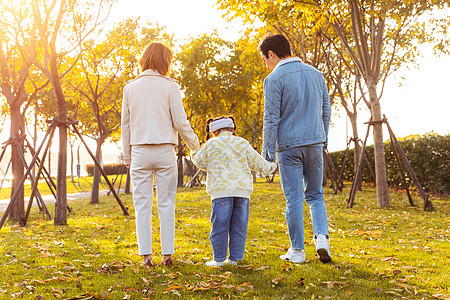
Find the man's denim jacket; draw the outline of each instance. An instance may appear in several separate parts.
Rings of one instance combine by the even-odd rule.
[[[322,143],[326,146],[331,115],[331,110],[327,86],[322,73],[316,69],[303,63],[298,57],[285,59],[280,61],[272,72],[264,81],[264,98],[263,139],[262,156],[270,161],[275,161],[275,151],[282,151],[290,148]]]

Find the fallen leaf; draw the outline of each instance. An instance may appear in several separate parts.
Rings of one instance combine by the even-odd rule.
[[[64,294],[63,291],[62,291],[58,289],[54,289],[53,288],[52,293],[54,296],[54,297],[59,298],[63,297]]]
[[[296,284],[299,286],[304,286],[304,278],[300,278],[297,282],[296,280]]]
[[[272,279],[272,282],[277,285],[278,283],[287,277],[288,276],[283,276],[285,277]]]
[[[183,289],[184,288],[178,285],[173,285],[171,286],[164,291],[171,291],[179,289]]]

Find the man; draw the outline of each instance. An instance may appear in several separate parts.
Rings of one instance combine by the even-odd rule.
[[[275,152],[277,152],[281,184],[286,200],[286,218],[291,246],[285,255],[281,255],[280,258],[295,263],[305,262],[304,241],[303,206],[304,197],[310,207],[316,250],[320,260],[324,263],[331,262],[328,239],[328,228],[327,215],[322,185],[323,173],[323,158],[322,149],[327,146],[327,139],[331,113],[328,91],[323,75],[317,69],[305,64],[297,57],[292,57],[288,40],[281,34],[267,36],[259,46],[260,55],[271,72],[264,81],[264,100],[263,141],[262,156],[270,161],[275,161]]]

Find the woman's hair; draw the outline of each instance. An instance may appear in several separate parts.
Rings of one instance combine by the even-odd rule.
[[[258,48],[265,57],[268,57],[268,51],[270,50],[272,51],[280,58],[290,57],[291,55],[290,45],[289,42],[284,35],[280,34],[275,34],[277,35],[268,35],[260,44]]]
[[[159,42],[154,41],[148,44],[139,60],[140,67],[142,72],[148,69],[152,69],[158,71],[162,75],[169,76],[170,67],[173,57],[173,53],[171,49],[167,46]]]
[[[221,128],[224,129],[230,130],[235,129],[236,131],[236,124],[234,118],[231,116],[220,116],[222,117],[210,118],[208,119],[206,123],[206,131],[207,135],[206,138],[208,141],[211,136],[210,125],[211,122],[222,119],[227,118],[232,120],[234,125],[234,128]],[[235,133],[232,134],[235,135]]]

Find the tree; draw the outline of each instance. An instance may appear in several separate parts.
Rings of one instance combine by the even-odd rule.
[[[120,110],[122,94],[122,88],[128,75],[125,65],[126,54],[123,45],[129,43],[133,37],[131,33],[133,32],[137,24],[126,24],[113,29],[102,42],[97,44],[93,41],[86,42],[86,49],[77,65],[71,73],[67,83],[73,90],[74,95],[79,95],[77,105],[84,109],[77,110],[76,120],[81,121],[80,126],[84,134],[93,138],[96,142],[96,146],[95,157],[101,164],[102,160],[102,147],[105,141],[120,128]],[[101,175],[99,169],[95,167],[94,172],[90,203],[95,204],[99,202],[99,186]]]
[[[32,66],[32,58],[24,54],[35,46],[31,34],[33,28],[26,25],[30,15],[26,8],[13,4],[15,3],[0,2],[0,11],[3,17],[0,23],[0,62],[1,92],[8,106],[11,121],[10,132],[11,156],[12,173],[13,177],[11,192],[11,198],[17,191],[17,195],[11,209],[10,218],[21,221],[24,214],[24,187],[20,183],[24,175],[24,165],[20,151],[24,149],[24,144],[26,117],[28,107],[35,99],[40,90],[48,84],[35,79],[34,73],[35,71]],[[20,147],[16,147],[15,139]],[[35,177],[32,172],[31,177]],[[33,80],[29,80],[31,76]]]
[[[338,107],[342,107],[350,120],[353,135],[352,138],[355,147],[354,164],[355,173],[359,162],[360,146],[358,142],[359,138],[358,132],[357,119],[361,101],[364,97],[366,92],[360,89],[361,76],[357,73],[349,71],[352,67],[348,68],[352,63],[346,49],[341,46],[339,42],[339,37],[334,31],[332,27],[329,23],[323,22],[323,16],[315,11],[298,10],[294,10],[292,6],[286,6],[276,9],[281,9],[281,12],[270,14],[275,18],[268,22],[270,28],[274,28],[276,32],[280,32],[287,36],[292,46],[294,55],[301,57],[303,61],[322,71],[328,83],[331,104]],[[361,189],[361,179],[359,177],[356,188]],[[290,20],[284,17],[287,13],[290,17]]]
[[[291,3],[286,3],[278,0],[278,5],[284,9],[286,17],[297,16],[304,13],[316,16],[314,24],[320,28],[330,26],[338,37],[344,51],[339,53],[346,62],[345,66],[352,74],[361,76],[365,88],[361,89],[367,91],[372,119],[375,149],[375,164],[378,206],[389,206],[382,128],[382,117],[380,101],[387,76],[398,69],[400,65],[411,62],[418,54],[417,43],[425,40],[424,27],[424,21],[419,18],[426,13],[449,6],[447,1],[375,1],[347,0],[344,7],[342,1],[321,1],[317,0],[303,1],[298,0]],[[274,4],[272,1],[258,1],[258,5],[253,5],[255,1],[218,0],[219,7],[225,10],[231,17],[242,16],[247,20],[255,16],[268,24]],[[344,53],[348,55],[349,60],[345,60]],[[449,18],[446,13],[441,19]]]
[[[262,90],[263,78],[269,74],[269,71],[261,59],[257,47],[259,40],[260,32],[248,30],[242,38],[238,40],[237,45],[239,53],[239,60],[241,67],[241,71],[248,80],[248,84],[250,88],[247,94],[248,99],[245,104],[240,106],[236,114],[239,128],[239,134],[244,137],[248,138],[252,146],[257,150],[257,145],[261,143],[262,138],[263,96]]]
[[[249,94],[252,88],[252,80],[251,76],[243,71],[240,59],[241,52],[238,48],[237,44],[225,41],[214,34],[212,36],[204,35],[189,41],[176,56],[177,62],[180,64],[177,76],[185,95],[184,100],[188,117],[193,127],[199,135],[201,140],[205,138],[205,126],[207,118],[223,115],[231,115],[237,113],[238,109],[249,102]]]
[[[256,64],[254,57],[248,56],[248,51],[254,51],[247,45],[248,37],[234,43],[226,41],[214,34],[210,36],[204,35],[192,39],[184,45],[176,57],[178,65],[179,63],[177,76],[185,95],[184,101],[187,114],[192,126],[199,136],[201,140],[205,141],[206,133],[204,129],[207,119],[223,115],[233,115],[237,124],[237,134],[246,138],[251,138],[254,147],[261,128],[261,98],[254,86],[260,83],[255,79],[259,74],[256,69],[262,70],[263,64],[259,59]],[[181,165],[182,161],[179,155],[179,174],[182,170]],[[179,184],[183,184],[180,179]]]
[[[149,42],[156,39],[161,40],[170,39],[165,33],[163,27],[140,26],[137,19],[129,19],[116,25],[101,42],[89,41],[90,47],[85,46],[86,50],[80,59],[80,63],[75,67],[70,78],[70,85],[75,95],[80,95],[78,106],[87,108],[78,110],[78,117],[83,134],[92,138],[97,142],[95,156],[98,161],[102,162],[102,146],[108,138],[116,142],[121,138],[119,134],[122,98],[122,91],[127,81],[137,75],[138,70],[136,62],[139,55]],[[95,167],[90,203],[95,204],[99,202],[99,185],[101,175],[99,169]]]
[[[65,94],[61,79],[73,68],[84,51],[83,42],[98,29],[109,13],[112,2],[111,0],[87,1],[63,0],[59,1],[35,0],[30,0],[29,6],[34,15],[30,21],[36,29],[36,41],[38,46],[31,55],[34,63],[51,83],[57,104],[57,122],[59,130],[59,143],[56,200],[54,225],[67,225],[67,185],[66,181],[67,167],[67,128],[70,124],[68,122],[68,112]],[[67,56],[76,50],[78,55],[69,66],[62,63]],[[37,53],[37,49],[43,50]]]
[[[18,188],[20,190],[14,205],[12,206],[10,214],[11,219],[19,220],[24,214],[24,186],[18,186],[24,174],[24,166],[19,151],[11,138],[13,137],[17,138],[20,146],[23,150],[24,141],[20,138],[25,134],[25,120],[21,110],[22,105],[26,100],[28,95],[25,86],[31,64],[29,60],[23,58],[18,49],[17,43],[25,43],[15,31],[12,31],[8,39],[8,30],[10,30],[8,18],[5,18],[0,24],[0,64],[1,86],[1,91],[9,107],[11,120],[10,133],[11,153],[11,160],[13,179],[12,183],[11,198]],[[2,4],[2,15],[12,17],[8,13],[8,9]]]
[[[360,75],[367,89],[373,126],[375,167],[377,192],[378,207],[389,206],[382,124],[382,116],[380,100],[383,91],[386,78],[401,65],[412,61],[418,53],[414,43],[424,40],[423,23],[418,18],[433,9],[443,8],[445,1],[434,1],[430,3],[422,1],[366,1],[347,0],[348,10],[337,9],[337,2],[332,3],[328,2],[326,8],[316,0],[316,6],[327,10],[322,10],[335,31],[340,38],[341,42],[349,54],[354,67],[354,72]],[[348,31],[351,31],[351,39],[348,39]]]

